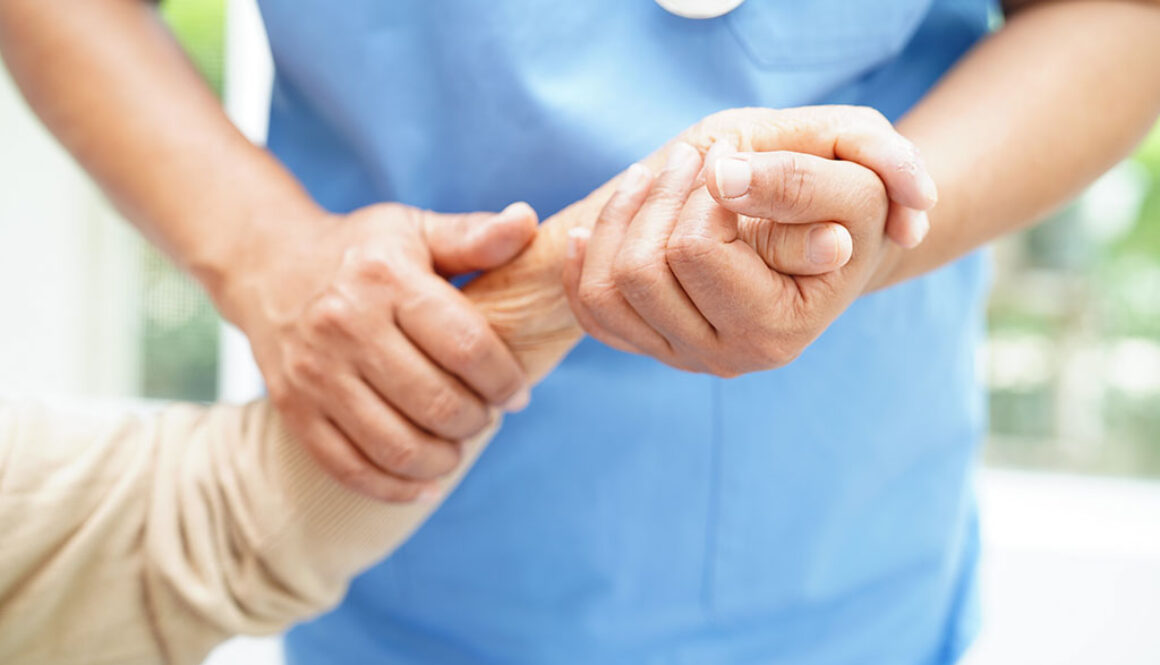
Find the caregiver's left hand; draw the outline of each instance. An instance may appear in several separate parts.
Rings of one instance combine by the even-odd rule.
[[[687,144],[674,145],[667,164],[655,180],[647,168],[636,164],[625,175],[591,231],[573,230],[562,278],[573,313],[589,334],[617,349],[649,355],[680,369],[730,376],[787,365],[863,292],[883,256],[891,251],[883,231],[891,203],[882,179],[873,171],[854,163],[789,152],[741,153],[723,140],[710,149],[703,166],[700,153]],[[735,185],[740,172],[747,184],[743,191]],[[732,210],[713,199],[722,197]]]

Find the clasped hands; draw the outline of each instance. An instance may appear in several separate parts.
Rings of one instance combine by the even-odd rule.
[[[903,249],[919,244],[929,228],[926,212],[936,201],[935,187],[912,146],[876,110],[825,106],[781,110],[741,109],[717,113],[692,126],[670,144],[538,226],[530,206],[515,203],[501,213],[439,214],[396,204],[373,205],[342,216],[314,210],[280,225],[281,234],[250,243],[254,255],[224,280],[216,296],[223,312],[246,332],[282,420],[324,468],[350,488],[385,501],[440,497],[449,473],[460,467],[467,442],[477,450],[498,410],[517,410],[527,403],[529,386],[547,374],[587,332],[616,348],[650,355],[678,368],[729,376],[781,366],[795,358],[858,296],[879,282]],[[450,286],[445,276],[482,270],[462,292]]]
[[[925,211],[936,202],[934,185],[919,163],[916,150],[878,113],[867,109],[824,107],[783,111],[774,128],[760,125],[775,111],[733,110],[710,118],[671,146],[659,174],[638,163],[625,172],[592,228],[577,227],[571,230],[563,277],[572,311],[588,334],[617,349],[651,356],[677,368],[727,377],[784,366],[795,359],[852,301],[867,290],[895,247],[915,247],[930,228]],[[715,124],[727,129],[720,137],[711,135]]]

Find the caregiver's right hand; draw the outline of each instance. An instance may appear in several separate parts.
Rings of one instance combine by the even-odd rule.
[[[453,470],[460,459],[459,443],[482,430],[492,418],[491,406],[517,410],[528,404],[527,382],[520,364],[484,318],[444,276],[494,268],[509,262],[536,234],[536,215],[527,204],[514,204],[500,213],[442,215],[395,204],[380,204],[345,215],[322,215],[305,223],[287,224],[284,238],[261,245],[257,255],[229,279],[224,309],[248,336],[272,399],[291,430],[330,473],[350,488],[381,500],[405,501],[423,497],[432,487],[431,481]]]

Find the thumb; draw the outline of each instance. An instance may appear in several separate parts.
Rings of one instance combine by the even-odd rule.
[[[923,163],[917,146],[899,133],[880,112],[866,107],[836,106],[815,106],[786,109],[733,109],[712,114],[685,132],[682,138],[704,151],[720,140],[728,140],[741,152],[793,151],[825,158],[851,161],[876,172],[884,183],[891,200],[918,211],[931,209],[938,200],[937,186]]]
[[[499,213],[474,213],[452,214],[426,213],[423,217],[422,227],[436,270],[445,275],[457,275],[479,270],[487,270],[506,264],[523,250],[536,235],[538,217],[528,203],[516,202]]]

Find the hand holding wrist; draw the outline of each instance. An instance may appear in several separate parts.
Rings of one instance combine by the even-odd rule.
[[[227,316],[241,327],[249,339],[273,401],[289,427],[324,467],[346,484],[377,499],[408,500],[434,488],[431,482],[455,469],[461,456],[460,442],[475,435],[490,422],[493,405],[515,410],[527,403],[526,382],[518,362],[475,307],[442,276],[505,264],[526,245],[536,230],[534,212],[524,204],[512,206],[502,214],[439,215],[396,204],[380,204],[345,215],[325,215],[299,222],[265,243],[221,281],[220,298]]]

